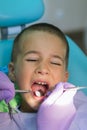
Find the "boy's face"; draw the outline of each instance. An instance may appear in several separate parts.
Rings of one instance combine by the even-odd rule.
[[[31,111],[31,112],[36,111],[43,100],[46,92],[53,89],[55,85],[59,82],[63,82],[67,81],[68,75],[68,73],[66,69],[66,64],[65,59],[66,53],[66,49],[62,40],[55,35],[47,33],[48,32],[42,32],[36,31],[38,32],[32,32],[32,34],[29,34],[28,39],[27,37],[24,43],[22,43],[22,44],[21,50],[22,48],[21,54],[18,55],[17,60],[15,64],[11,64],[13,68],[14,72],[15,78],[15,82],[17,82],[19,89],[28,90],[34,91],[32,92],[34,93],[26,93],[22,94],[23,100],[21,107],[21,110],[24,111],[28,112]],[[38,91],[42,93],[40,93],[38,95]]]

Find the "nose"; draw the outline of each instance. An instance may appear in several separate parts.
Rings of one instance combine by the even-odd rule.
[[[35,73],[36,71],[36,74],[46,75],[49,74],[49,68],[47,64],[45,63],[40,63],[36,69]]]

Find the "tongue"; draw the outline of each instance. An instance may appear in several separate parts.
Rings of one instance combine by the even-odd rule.
[[[41,93],[43,97],[45,95],[47,90],[45,86],[36,84],[33,84],[32,86],[32,90],[35,94],[36,91],[42,92]]]

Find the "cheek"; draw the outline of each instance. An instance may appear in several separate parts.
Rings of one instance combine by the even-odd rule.
[[[18,85],[19,86],[21,87],[19,88],[23,88],[27,87],[25,88],[29,87],[30,80],[32,75],[32,71],[29,69],[25,69],[23,68],[18,70],[17,68],[15,76],[16,77],[16,81]]]
[[[25,63],[27,62],[22,62],[24,61],[20,62],[21,63],[18,62],[15,66],[15,71],[17,76],[23,77],[27,76],[28,73],[31,73],[32,70],[30,66]]]
[[[58,70],[53,74],[54,80],[57,84],[59,82],[63,82],[67,81],[67,79],[68,75],[67,77],[68,73],[67,75],[66,72],[62,70],[63,71],[59,70],[58,72]]]

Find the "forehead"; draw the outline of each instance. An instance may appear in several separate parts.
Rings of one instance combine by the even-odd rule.
[[[23,48],[25,48],[29,47],[30,49],[31,46],[35,46],[33,47],[38,46],[40,47],[40,45],[42,49],[42,47],[45,48],[50,48],[52,46],[54,48],[58,47],[59,49],[59,47],[66,48],[65,45],[66,47],[66,45],[63,40],[62,38],[55,34],[49,32],[41,31],[34,31],[30,32],[23,36],[21,41],[23,42],[21,44]]]
[[[30,54],[30,52],[37,52],[37,54],[43,55],[45,57],[49,57],[53,55],[58,55],[58,56],[63,58],[64,59],[65,59],[66,53],[66,48],[63,40],[59,37],[55,35],[51,34],[47,32],[42,32],[37,31],[33,32],[29,34],[27,34],[25,38],[24,37],[23,42],[21,47],[21,51],[23,55],[28,54]]]

